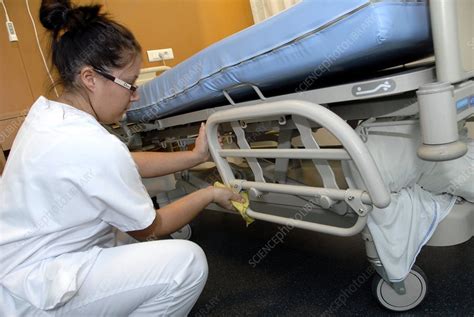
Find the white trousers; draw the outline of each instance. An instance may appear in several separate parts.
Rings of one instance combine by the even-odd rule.
[[[163,240],[120,246],[102,250],[86,279],[74,297],[63,306],[57,309],[49,311],[42,311],[13,296],[0,285],[0,292],[1,310],[8,309],[0,315],[8,317],[19,316],[137,316],[186,316],[190,311],[201,293],[207,279],[208,270],[206,258],[201,248],[192,242],[181,240]]]

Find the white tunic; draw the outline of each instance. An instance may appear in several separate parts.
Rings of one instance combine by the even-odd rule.
[[[140,230],[149,226],[155,218],[153,204],[142,183],[135,164],[126,146],[101,126],[91,115],[70,106],[40,97],[32,107],[14,142],[0,185],[0,284],[16,296],[41,309],[47,310],[59,307],[73,297],[88,273],[102,248],[112,246],[114,237],[113,227],[126,231]]]

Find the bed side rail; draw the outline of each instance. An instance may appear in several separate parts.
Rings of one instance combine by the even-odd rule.
[[[252,198],[257,197],[270,193],[279,193],[293,195],[310,196],[322,198],[326,201],[345,201],[358,215],[357,221],[351,228],[342,228],[272,215],[256,211],[249,208],[248,213],[253,218],[281,224],[290,224],[299,228],[341,236],[349,236],[359,233],[365,226],[367,219],[367,214],[373,205],[384,209],[390,202],[390,195],[386,188],[373,159],[360,138],[347,123],[331,111],[324,107],[310,102],[294,100],[289,100],[244,107],[235,108],[217,112],[211,115],[207,122],[207,134],[211,153],[223,182],[237,190],[248,190]],[[269,149],[252,149],[245,138],[245,133],[240,125],[247,120],[254,121],[271,120],[275,118],[283,118],[291,116],[301,136],[305,149],[291,149],[287,148]],[[257,158],[292,159],[309,159],[313,161],[323,178],[324,187],[268,183],[264,179]],[[358,169],[367,189],[352,189],[343,190],[338,188],[333,176],[325,166],[325,160],[352,160]],[[343,145],[344,149],[320,149],[311,133],[309,122],[314,122],[332,133]],[[246,158],[255,177],[255,181],[236,179],[226,157],[239,157]],[[238,140],[239,149],[222,149],[218,141],[218,129],[220,125],[230,123]]]

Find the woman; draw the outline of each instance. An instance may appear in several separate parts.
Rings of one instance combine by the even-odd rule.
[[[209,159],[204,126],[200,129],[194,150],[180,153],[132,153],[115,137],[109,134],[101,125],[115,122],[121,118],[131,103],[139,98],[134,81],[138,78],[141,62],[141,48],[129,30],[100,13],[100,6],[72,6],[68,0],[45,1],[41,4],[40,21],[52,33],[52,58],[65,91],[56,102],[41,97],[34,103],[13,145],[0,187],[0,315],[126,316],[130,315],[183,316],[188,314],[203,288],[207,277],[207,263],[203,251],[192,242],[167,240],[146,242],[118,247],[114,245],[114,228],[127,232],[137,240],[144,241],[172,233],[190,221],[212,201],[231,210],[230,200],[241,200],[240,196],[226,189],[208,188],[198,191],[156,211],[141,181],[141,177],[153,177],[192,167]]]

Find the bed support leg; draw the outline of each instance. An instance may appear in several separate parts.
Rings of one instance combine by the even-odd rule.
[[[450,84],[445,82],[437,82],[424,85],[417,92],[419,104],[420,116],[420,121],[423,143],[418,150],[418,156],[422,159],[430,161],[444,161],[456,159],[463,156],[467,151],[467,146],[459,140],[457,120],[457,109],[455,101],[454,87]]]
[[[289,163],[290,160],[286,158],[278,158],[275,162],[275,182],[283,184],[287,182],[287,175]],[[278,138],[278,149],[291,149],[291,139],[293,135],[294,131],[290,129],[281,129]]]
[[[383,280],[391,286],[397,294],[402,295],[406,294],[406,290],[404,281],[398,282],[390,282],[388,278],[385,270],[381,262],[377,252],[374,244],[373,239],[369,231],[367,225],[362,232],[362,237],[365,242],[366,251],[368,260],[375,270],[377,274],[381,276]]]

